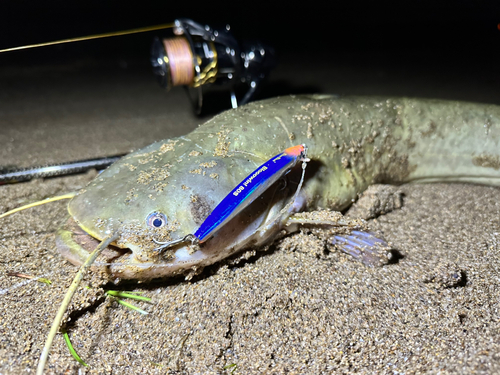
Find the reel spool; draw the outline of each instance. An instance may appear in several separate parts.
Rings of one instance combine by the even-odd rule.
[[[203,101],[203,94],[202,87],[209,84],[230,85],[231,103],[233,109],[250,101],[255,93],[259,84],[276,64],[275,54],[273,49],[259,42],[247,43],[240,46],[230,31],[229,24],[223,30],[216,30],[207,25],[204,26],[189,19],[179,19],[175,21],[173,30],[175,37],[161,39],[156,37],[151,49],[151,61],[155,75],[157,75],[160,85],[168,90],[176,86],[184,86],[187,90],[197,115],[201,112]],[[248,89],[241,99],[237,99],[235,92],[236,85],[247,85]]]

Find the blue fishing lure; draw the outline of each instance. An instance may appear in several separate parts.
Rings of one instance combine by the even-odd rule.
[[[239,213],[250,204],[274,183],[299,162],[307,162],[307,149],[305,145],[298,145],[286,149],[263,164],[250,174],[231,191],[215,208],[205,220],[194,234],[190,234],[180,239],[167,242],[159,242],[153,239],[154,242],[160,245],[156,250],[160,250],[183,242],[190,241],[194,243],[202,243],[211,238],[216,231]]]

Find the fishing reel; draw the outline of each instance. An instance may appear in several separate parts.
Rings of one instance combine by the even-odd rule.
[[[196,113],[200,114],[203,103],[203,86],[213,84],[229,86],[230,90],[231,106],[235,108],[249,102],[257,90],[260,83],[276,65],[274,49],[260,42],[246,43],[239,44],[230,31],[230,26],[226,25],[225,29],[218,30],[206,25],[205,26],[188,19],[175,20],[173,31],[176,36],[162,39],[156,38],[151,49],[151,63],[161,86],[168,90],[176,86],[184,86],[188,92]],[[239,100],[236,95],[236,89],[242,85],[247,87],[246,91]]]

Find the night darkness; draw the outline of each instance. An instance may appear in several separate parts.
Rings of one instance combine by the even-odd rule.
[[[148,1],[133,4],[114,1],[90,1],[73,3],[61,1],[46,3],[24,1],[2,6],[2,21],[0,27],[0,48],[2,48],[170,22],[179,17],[185,17],[216,27],[229,23],[237,40],[250,39],[263,40],[275,47],[280,63],[273,75],[276,81],[261,92],[263,97],[305,91],[330,91],[338,93],[407,95],[412,96],[443,97],[500,103],[498,92],[498,63],[500,55],[500,31],[496,28],[500,21],[500,7],[469,1],[442,2],[436,1],[401,2],[305,2],[300,7],[287,2],[276,3],[267,1],[237,2],[198,2]],[[150,42],[155,35],[171,35],[165,31],[99,40],[0,55],[0,67],[31,67],[80,63],[96,66],[103,62],[114,62],[119,66],[142,66],[148,70]],[[318,69],[322,74],[311,74]]]

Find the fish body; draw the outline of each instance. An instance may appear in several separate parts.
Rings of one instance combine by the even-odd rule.
[[[121,235],[107,256],[110,271],[115,277],[144,279],[174,275],[189,270],[196,270],[225,258],[243,249],[259,247],[273,240],[287,225],[287,220],[295,212],[321,209],[344,210],[370,185],[376,183],[432,182],[437,181],[481,183],[498,186],[500,182],[500,107],[492,105],[423,99],[361,97],[338,97],[323,95],[305,95],[276,98],[254,103],[222,113],[185,136],[158,142],[128,155],[107,169],[69,203],[70,229],[63,229],[58,243],[64,255],[78,265],[87,257],[78,238],[87,234],[99,240],[117,230]],[[244,178],[276,153],[298,144],[307,144],[310,159],[303,187],[292,204],[288,204],[297,186],[300,173],[292,170],[284,187],[278,181],[198,248],[184,244],[164,252],[157,251],[154,240],[171,241],[193,233],[213,210]],[[167,219],[161,228],[148,226],[147,219],[151,213],[161,213]]]

